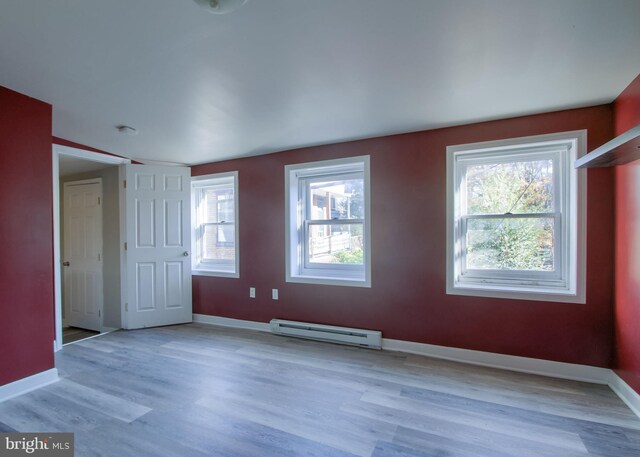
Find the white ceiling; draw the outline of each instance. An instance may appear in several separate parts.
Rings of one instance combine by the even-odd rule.
[[[210,14],[190,0],[0,0],[0,84],[54,105],[53,135],[133,158],[194,164],[306,146],[610,102],[640,73],[640,0],[250,0],[236,12],[221,16]],[[118,135],[114,126],[127,123],[140,131],[136,137]]]

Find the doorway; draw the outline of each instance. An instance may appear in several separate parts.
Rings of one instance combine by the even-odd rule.
[[[55,315],[55,333],[54,350],[60,350],[63,344],[121,328],[123,286],[120,281],[123,260],[121,235],[123,231],[122,198],[119,184],[122,180],[122,166],[131,160],[60,145],[53,145],[54,253]],[[101,187],[100,203],[102,218],[99,227],[92,227],[103,235],[100,249],[93,247],[93,255],[82,255],[80,247],[85,250],[86,242],[97,244],[89,232],[83,233],[84,225],[79,223],[74,227],[65,227],[71,222],[65,221],[65,208],[86,199],[97,200],[96,183]],[[98,218],[95,209],[89,210],[88,218]],[[71,233],[68,228],[76,231]]]

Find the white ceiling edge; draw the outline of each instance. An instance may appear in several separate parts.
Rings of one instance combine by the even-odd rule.
[[[590,108],[613,103],[617,97],[610,98],[579,104],[566,106],[554,107],[549,111],[518,112],[499,117],[472,119],[458,123],[445,123],[426,126],[420,126],[410,130],[382,132],[374,136],[351,137],[341,138],[325,142],[309,143],[297,145],[290,148],[259,151],[252,151],[217,160],[207,160],[199,162],[189,163],[162,161],[140,157],[127,157],[115,151],[104,151],[111,154],[118,155],[144,164],[188,167],[254,157],[285,152],[300,149],[334,145],[351,142],[377,139],[392,136],[426,132],[442,129],[468,126],[488,122],[504,121],[521,117],[540,115],[576,109]],[[88,148],[99,149],[96,145],[84,144]],[[60,138],[65,140],[75,142],[75,140],[64,138]],[[620,91],[621,94],[627,86]]]
[[[421,133],[450,128],[464,127],[484,123],[504,121],[524,117],[548,114],[577,109],[591,108],[604,105],[608,105],[614,102],[617,97],[568,106],[555,107],[548,111],[541,111],[523,112],[508,114],[504,116],[474,119],[457,123],[445,123],[426,126],[420,126],[410,130],[382,132],[374,136],[350,137],[343,138],[333,141],[301,144],[291,148],[260,151],[254,151],[219,160],[208,160],[200,162],[185,164],[182,166],[195,166],[254,157],[272,154],[282,153],[299,149],[313,148],[318,147],[336,145],[353,142],[379,139],[387,137]],[[145,159],[132,158],[132,160],[144,162]]]

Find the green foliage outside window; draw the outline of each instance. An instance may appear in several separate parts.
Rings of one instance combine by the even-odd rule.
[[[334,253],[334,258],[333,262],[343,264],[363,264],[363,249],[357,249],[353,251],[344,250]]]
[[[549,271],[554,270],[553,257],[553,218],[543,215],[554,212],[553,189],[553,160],[536,160],[471,166],[467,169],[466,178],[467,215],[521,215],[543,213],[540,217],[473,218],[467,219],[467,267],[474,269]]]

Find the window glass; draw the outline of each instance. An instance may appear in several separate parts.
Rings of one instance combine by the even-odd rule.
[[[309,262],[313,264],[339,264],[364,265],[364,244],[363,223],[357,224],[333,224],[329,225],[315,224],[310,224],[308,230]]]
[[[466,269],[493,270],[531,271],[554,271],[554,219],[549,217],[537,218],[493,218],[489,219],[481,218],[467,220],[466,241]]]
[[[467,194],[467,214],[541,213],[553,211],[554,202],[553,175],[553,162],[550,158],[545,160],[517,161],[472,165],[467,168],[465,175]]]
[[[309,216],[311,220],[345,219],[360,219],[364,218],[364,186],[363,177],[329,181],[325,180],[317,182],[310,182],[310,186],[311,203],[310,207],[311,213]]]

